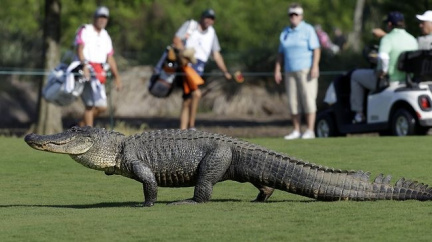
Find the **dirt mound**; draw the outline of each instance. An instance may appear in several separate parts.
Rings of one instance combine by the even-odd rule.
[[[265,120],[286,120],[288,116],[284,86],[277,86],[264,80],[246,78],[245,83],[239,84],[233,81],[228,81],[221,77],[210,76],[202,87],[203,97],[200,105],[197,126],[203,119],[202,126],[209,125],[213,127],[230,127],[229,122],[254,120],[260,119]],[[154,124],[151,120],[156,117],[168,120],[177,125],[182,99],[182,93],[181,88],[176,88],[168,98],[155,98],[147,90],[148,82],[153,70],[149,66],[136,66],[120,73],[123,81],[123,89],[119,92],[113,89],[109,93],[109,101],[113,116],[117,119],[131,120],[138,119]],[[15,76],[7,78],[0,93],[1,128],[25,127],[36,121],[38,90],[37,77],[32,80],[24,80],[20,77]],[[62,116],[67,120],[79,120],[84,109],[82,103],[79,99],[71,105],[62,108]],[[220,120],[219,124],[209,124],[210,120]],[[101,117],[106,119],[110,116],[108,111]],[[169,127],[172,125],[164,125]]]
[[[206,83],[202,86],[203,96],[199,109],[199,113],[211,113],[218,116],[237,117],[266,117],[274,115],[277,116],[288,116],[286,102],[286,97],[283,86],[277,86],[266,83],[262,80],[253,79],[251,83],[239,84],[233,81],[228,81],[220,77],[208,77]],[[180,87],[176,87],[171,95],[166,98],[157,98],[151,95],[147,90],[148,84],[152,71],[150,66],[137,66],[129,69],[121,73],[123,84],[123,89],[119,92],[112,90],[111,93],[112,110],[115,117],[133,117],[137,118],[144,117],[162,116],[169,117],[177,117],[180,111],[182,99],[182,92]],[[79,101],[70,106],[63,108],[63,116],[68,117],[75,117],[82,112],[83,107],[80,101]]]

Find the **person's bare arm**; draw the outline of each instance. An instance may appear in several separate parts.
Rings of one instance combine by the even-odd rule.
[[[113,74],[116,87],[117,90],[121,90],[122,88],[122,81],[120,75],[119,75],[116,62],[113,56],[114,55],[109,55],[107,59],[109,65],[112,73]]]
[[[372,30],[372,34],[377,38],[381,38],[385,36],[387,34],[383,29],[379,28],[375,28]]]
[[[173,44],[174,48],[179,49],[177,50],[182,50],[184,49],[184,45],[183,42],[180,37],[176,36],[173,39]]]
[[[313,50],[313,61],[311,71],[311,77],[314,78],[318,78],[319,76],[319,64],[321,53],[321,49],[319,48],[317,48]]]
[[[282,53],[278,53],[276,60],[274,72],[274,78],[276,83],[278,84],[282,81],[282,77],[281,68],[283,59],[283,55]]]
[[[77,55],[83,67],[83,74],[86,80],[90,80],[91,76],[90,75],[90,71],[87,65],[89,63],[85,63],[88,61],[86,60],[85,59],[83,51],[84,47],[84,45],[83,44],[79,44],[77,47]]]
[[[225,78],[228,80],[232,79],[232,76],[228,71],[223,58],[219,51],[213,51],[213,57],[218,67],[223,73]]]

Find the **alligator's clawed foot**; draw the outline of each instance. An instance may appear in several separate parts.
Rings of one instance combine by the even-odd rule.
[[[150,202],[143,202],[145,203],[140,203],[135,205],[134,207],[141,208],[146,208],[150,207],[154,205],[154,203]]]
[[[183,200],[170,203],[166,204],[169,205],[176,205],[191,204],[197,204],[197,202],[191,199],[186,199],[188,200]]]
[[[154,205],[154,202],[145,202],[143,203],[141,203],[134,206],[136,207],[150,207]]]

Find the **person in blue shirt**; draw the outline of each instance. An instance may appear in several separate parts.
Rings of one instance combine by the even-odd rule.
[[[294,3],[288,9],[288,13],[290,21],[290,26],[284,28],[280,36],[280,41],[274,73],[274,77],[277,84],[281,84],[282,78],[281,68],[283,63],[285,84],[288,96],[289,106],[289,110],[292,117],[293,131],[283,138],[287,140],[301,138],[306,139],[315,138],[314,128],[317,108],[316,103],[316,99],[318,91],[319,63],[321,52],[319,41],[313,26],[303,21],[303,9],[300,4]],[[300,133],[301,116],[304,113],[306,117],[307,127],[306,132]]]

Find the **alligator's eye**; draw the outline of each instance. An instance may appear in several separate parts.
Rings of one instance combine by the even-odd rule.
[[[74,126],[69,130],[72,132],[77,132],[79,128],[78,126]]]

